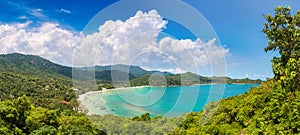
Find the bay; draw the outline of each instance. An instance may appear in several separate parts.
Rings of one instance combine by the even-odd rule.
[[[103,92],[93,93],[85,95],[85,100],[84,98],[83,103],[88,111],[88,115],[94,114],[103,115],[108,114],[112,114],[125,117],[129,117],[138,116],[147,112],[148,112],[153,116],[159,115],[169,117],[175,116],[179,116],[185,113],[201,111],[207,103],[229,97],[245,93],[252,87],[259,86],[259,84],[200,84],[202,85],[185,86],[163,87],[149,87],[124,88],[115,90],[111,90]]]

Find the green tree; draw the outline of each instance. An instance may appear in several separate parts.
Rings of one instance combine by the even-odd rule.
[[[150,121],[151,120],[150,113],[146,113],[142,115],[141,114],[141,119],[144,121]]]
[[[56,111],[47,109],[46,108],[38,107],[33,109],[32,109],[29,116],[27,117],[25,123],[26,121],[26,126],[30,133],[31,132],[38,129],[36,128],[42,128],[38,130],[40,132],[45,129],[51,128],[58,127],[58,118],[56,114]],[[51,125],[53,127],[45,126],[47,125]]]
[[[43,126],[39,128],[38,129],[33,131],[33,132],[30,133],[30,135],[53,135],[57,134],[57,129],[51,126],[46,125],[44,126]]]
[[[59,120],[59,124],[60,126],[58,128],[58,134],[61,135],[71,135],[69,134],[75,135],[79,135],[83,134],[90,135],[97,134],[95,127],[92,123],[87,117],[83,115],[79,116],[71,115],[73,116],[61,116]]]
[[[270,14],[264,16],[267,21],[265,24],[265,26],[262,31],[266,34],[266,36],[268,39],[268,45],[265,49],[266,52],[271,51],[279,51],[280,57],[274,57],[272,61],[273,63],[273,71],[275,75],[275,79],[280,79],[280,76],[284,76],[286,75],[283,71],[287,66],[288,63],[290,59],[294,59],[298,61],[300,57],[300,27],[299,29],[300,23],[300,11],[298,11],[295,15],[291,15],[291,9],[289,6],[283,7],[278,6],[275,9],[274,17]]]
[[[30,112],[33,107],[34,109],[34,107],[29,98],[25,96],[21,96],[23,97],[20,97],[13,101],[14,105],[15,109],[16,108],[18,115],[17,114],[18,118],[18,122],[16,123],[17,127],[25,127],[25,121],[28,115],[29,117],[30,113]]]

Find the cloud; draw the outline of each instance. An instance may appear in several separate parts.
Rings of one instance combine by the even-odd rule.
[[[175,61],[177,61],[178,65],[183,66],[181,67],[186,67],[186,65],[197,66],[204,66],[210,64],[211,62],[215,62],[217,63],[220,59],[224,58],[225,55],[229,53],[229,50],[224,48],[221,46],[217,46],[216,43],[216,39],[213,39],[207,42],[205,42],[200,39],[199,38],[194,41],[187,39],[181,40],[173,39],[169,37],[164,37],[159,43],[159,45],[163,51],[164,52],[168,55]],[[190,69],[184,69],[187,70],[192,70]]]
[[[48,19],[48,18],[43,12],[44,10],[40,8],[34,8],[27,6],[26,2],[24,1],[12,2],[14,1],[0,1],[4,3],[4,5],[12,11],[16,12],[14,13],[25,14],[21,16],[17,19],[29,19],[27,18],[33,19],[31,18],[38,19]]]
[[[156,10],[152,10],[145,13],[139,11],[132,17],[125,21],[118,20],[114,21],[106,21],[103,25],[99,27],[99,31],[91,35],[88,35],[83,38],[81,44],[77,49],[76,57],[80,59],[75,61],[86,63],[77,63],[87,65],[94,63],[99,64],[113,64],[118,63],[127,64],[131,63],[134,58],[152,47],[157,44],[156,42],[156,38],[161,31],[166,27],[167,21],[163,20]],[[96,62],[94,61],[95,59],[90,59],[91,57],[96,58]],[[97,52],[99,56],[96,56]]]
[[[273,76],[273,74],[268,72],[263,73],[263,72],[259,73],[254,73],[250,75],[247,76],[250,78],[257,79],[261,79],[265,80],[267,78],[272,78]]]
[[[25,15],[23,15],[18,18],[18,19],[25,20],[29,18]]]
[[[58,63],[66,65],[84,66],[116,64],[130,64],[139,65],[148,69],[157,69],[179,73],[186,71],[192,71],[196,72],[196,68],[200,66],[206,66],[221,59],[224,59],[224,55],[228,54],[229,50],[221,46],[216,45],[216,40],[212,39],[206,42],[199,39],[193,41],[189,39],[178,40],[170,37],[165,37],[157,42],[158,35],[166,28],[168,22],[155,10],[147,12],[138,11],[134,16],[124,21],[118,20],[113,21],[109,20],[99,27],[98,31],[89,35],[77,34],[59,27],[59,24],[51,23],[45,23],[40,26],[33,28],[29,27],[30,22],[24,23],[0,25],[0,53],[10,53],[15,52],[38,55]],[[43,12],[41,10],[37,12]]]
[[[166,69],[168,68],[156,68],[148,67],[144,67],[144,69],[149,70],[153,70],[157,71],[168,72],[177,74],[184,73],[189,72],[178,67],[172,68]]]
[[[36,9],[29,9],[28,7],[27,12],[27,13],[35,17],[42,18],[46,18],[46,15],[43,14],[43,9],[38,9],[40,8]]]
[[[52,61],[57,62],[63,64],[71,64],[72,56],[73,52],[73,48],[78,42],[79,37],[70,32],[71,31],[64,30],[58,27],[58,24],[49,23],[45,23],[39,27],[33,28],[28,28],[28,25],[32,22],[28,22],[24,23],[21,23],[9,25],[0,25],[0,51],[5,54],[10,53],[16,52],[26,54],[32,54],[41,56]]]
[[[72,12],[68,10],[62,8],[58,10],[58,12],[67,14],[71,14]]]

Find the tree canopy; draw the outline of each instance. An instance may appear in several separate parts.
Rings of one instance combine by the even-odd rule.
[[[300,11],[293,15],[291,13],[291,8],[288,6],[284,7],[276,7],[274,12],[274,16],[269,14],[264,16],[267,21],[265,24],[265,28],[263,28],[263,32],[267,35],[266,36],[269,40],[268,45],[265,49],[266,52],[271,50],[279,52],[280,56],[278,57],[274,57],[272,61],[273,65],[273,71],[275,75],[275,79],[279,81],[283,87],[287,90],[299,90],[300,88],[299,84],[300,78]]]
[[[203,111],[196,113],[190,113],[185,121],[173,132],[170,134],[300,134],[300,82],[300,11],[293,15],[292,15],[290,7],[286,6],[287,7],[276,7],[274,11],[274,15],[269,14],[264,16],[266,20],[265,26],[262,31],[265,33],[269,41],[265,51],[278,51],[279,56],[273,58],[272,61],[273,66],[272,66],[275,77],[256,88],[254,88],[245,94],[221,100],[218,105],[214,105],[214,103],[207,105]],[[207,123],[200,125],[200,120],[208,116],[211,116]]]

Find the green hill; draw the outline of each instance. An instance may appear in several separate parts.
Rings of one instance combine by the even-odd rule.
[[[262,84],[260,87],[254,88],[244,94],[221,100],[221,101],[207,105],[203,111],[195,113],[195,112],[189,114],[179,127],[170,134],[300,134],[300,117],[299,112],[300,108],[300,92],[298,91],[283,93],[280,85],[279,85],[273,80],[271,80]]]
[[[158,74],[163,75],[166,79],[168,85],[188,85],[204,83],[261,83],[261,80],[241,79],[232,79],[228,77],[205,77],[189,72],[181,74],[174,74],[167,72],[153,71],[149,71],[145,70],[138,66],[123,65],[119,64],[117,65],[101,66],[89,67],[77,68],[74,70],[70,67],[64,66],[57,64],[51,62],[38,56],[30,55],[26,55],[14,53],[15,54],[0,55],[0,71],[5,72],[10,72],[19,73],[24,75],[47,76],[55,77],[59,76],[82,81],[89,80],[89,75],[93,75],[96,80],[104,81],[111,84],[113,80],[119,82],[126,81],[130,80],[132,86],[143,85],[149,85],[149,79],[150,75]],[[75,77],[72,76],[72,72],[76,72]]]
[[[274,79],[268,81],[264,83],[259,87],[251,89],[250,91],[244,94],[226,99],[213,103],[207,105],[203,111],[190,113],[182,124],[171,133],[169,134],[300,134],[300,69],[300,55],[299,51],[300,45],[299,31],[300,27],[300,11],[294,15],[291,15],[291,8],[287,6],[288,7],[276,7],[274,16],[269,14],[264,16],[267,21],[263,30],[269,40],[268,45],[265,49],[265,51],[278,51],[281,56],[274,57],[272,61],[273,67],[273,71],[275,75]]]
[[[95,76],[96,76],[95,78],[99,80],[110,81],[122,81],[130,79],[128,80],[130,80],[136,77],[133,77],[135,76],[129,73],[128,75],[128,73],[117,70],[105,70],[103,71],[95,71]]]
[[[219,83],[223,83],[221,84],[228,83],[253,83],[258,84],[262,83],[262,80],[240,79],[232,79],[228,77],[204,77],[196,74],[194,73],[188,72],[187,73],[168,75],[164,75],[164,78],[166,82],[167,83],[163,85],[171,86],[178,85],[189,85],[200,84]],[[151,80],[156,80],[152,78],[150,79],[150,77],[161,76],[161,74],[157,74],[149,75],[151,74],[146,74],[146,75],[132,79],[133,80],[130,80],[132,86],[149,85],[149,79]],[[162,82],[158,82],[156,83],[152,83],[152,85],[153,85],[161,83]]]
[[[41,77],[19,74],[11,72],[0,72],[0,85],[1,83],[0,92],[0,100],[13,99],[25,95],[31,98],[33,103],[38,106],[50,108],[54,109],[59,108],[66,108],[71,109],[78,105],[76,93],[74,91],[72,85],[72,81],[68,79],[59,77],[49,77],[51,76],[45,77],[46,76]],[[61,104],[62,100],[72,103],[68,105]]]
[[[94,125],[83,115],[75,111],[79,109],[79,105],[77,99],[77,92],[73,86],[72,73],[73,72],[71,67],[62,66],[51,62],[38,56],[18,54],[14,54],[0,55],[0,114],[0,133],[7,134],[19,134],[23,133],[27,134],[32,133],[40,134],[65,133],[79,133],[104,134],[101,127]],[[203,82],[207,83],[211,82],[211,78],[207,77],[203,77],[193,73],[173,74],[166,72],[152,71],[148,71],[136,66],[117,65],[109,70],[109,66],[100,70],[99,68],[95,72],[95,79],[102,84],[101,87],[114,88],[111,82],[114,79],[121,82],[129,78],[133,86],[134,85],[148,85],[150,76],[153,84],[156,85],[161,85],[160,78],[156,79],[160,75],[166,78],[167,85],[190,85]],[[149,130],[157,129],[156,121],[160,121],[164,124],[157,133],[162,133],[167,126],[170,131],[177,126],[183,118],[168,119],[159,117],[152,120],[154,121],[149,125],[140,125]],[[117,117],[116,115],[115,119],[121,119],[128,123],[135,125],[140,122],[134,120],[123,120],[126,118]],[[92,71],[85,69],[79,69],[83,77]],[[19,101],[20,100],[24,101],[24,107],[29,106],[26,110],[18,105]],[[103,122],[109,122],[113,124],[115,122],[105,118],[112,118],[108,116],[103,118]],[[80,80],[75,80],[75,82],[84,84],[89,83]],[[91,127],[91,130],[82,130],[87,128],[84,125]],[[94,87],[83,91],[98,89]],[[69,121],[69,123],[62,123],[62,121]],[[148,131],[140,130],[144,133],[148,133]],[[125,133],[132,133],[134,132],[128,131]],[[125,69],[130,69],[129,73]],[[117,70],[110,70],[112,69],[119,69]],[[182,77],[184,81],[181,82]],[[13,119],[16,121],[9,121]],[[99,117],[95,117],[97,120]]]
[[[152,71],[148,71],[138,66],[128,65],[121,64],[118,64],[114,65],[100,66],[88,67],[84,67],[81,69],[85,70],[98,72],[105,71],[118,71],[123,72],[129,74],[133,76],[133,78],[140,77],[147,74],[158,73],[160,73],[164,75],[173,75],[173,74],[168,72]]]
[[[46,75],[44,74],[51,75],[60,75],[65,76],[71,78],[72,76],[72,68],[64,66],[59,65],[51,62],[38,56],[32,55],[25,55],[16,53],[12,53],[14,54],[0,55],[0,71],[5,72],[12,72],[25,74],[32,75],[39,75],[41,74]]]
[[[0,55],[0,134],[10,135],[33,134],[105,134],[102,130],[96,129],[92,122],[83,114],[77,112],[79,105],[77,99],[77,95],[71,79],[72,75],[72,68],[55,64],[38,56],[17,54],[14,54]]]

